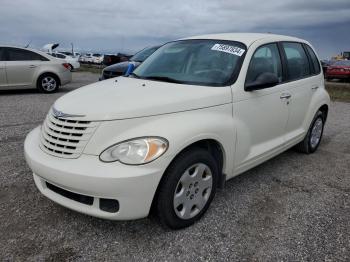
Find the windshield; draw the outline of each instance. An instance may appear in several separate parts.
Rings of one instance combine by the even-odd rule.
[[[142,62],[157,50],[160,47],[149,47],[151,48],[146,48],[140,51],[130,58],[130,61],[138,62]]]
[[[222,86],[227,85],[232,82],[237,78],[246,49],[245,45],[239,42],[216,40],[180,40],[182,41],[171,42],[164,45],[160,48],[134,71],[133,76],[145,79],[197,85]]]

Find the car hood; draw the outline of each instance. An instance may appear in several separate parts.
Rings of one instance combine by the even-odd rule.
[[[105,71],[121,72],[124,73],[126,71],[130,63],[129,61],[124,61],[126,62],[122,62],[108,66],[109,67],[104,68],[104,72]],[[141,63],[137,62],[132,62],[135,63],[135,67],[136,67]]]
[[[158,115],[198,109],[230,103],[232,100],[230,87],[215,87],[192,85],[187,85],[156,81],[145,80],[133,78],[119,77],[88,85],[71,92],[63,96],[56,101],[54,105],[55,109],[65,114],[75,115],[80,116],[80,120],[97,121],[112,120],[134,118]]]

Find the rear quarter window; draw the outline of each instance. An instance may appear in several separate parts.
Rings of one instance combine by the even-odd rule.
[[[306,48],[306,49],[311,59],[312,64],[312,68],[313,74],[319,75],[318,74],[321,72],[320,63],[316,55],[310,46],[306,45],[305,44]]]

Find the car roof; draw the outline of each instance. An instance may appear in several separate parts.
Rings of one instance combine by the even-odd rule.
[[[195,36],[184,38],[181,40],[190,39],[202,39],[223,40],[236,41],[240,42],[244,44],[248,47],[253,43],[260,40],[271,39],[271,41],[292,41],[299,42],[308,43],[307,41],[294,37],[289,36],[281,35],[266,33],[223,33],[219,34],[211,34]]]

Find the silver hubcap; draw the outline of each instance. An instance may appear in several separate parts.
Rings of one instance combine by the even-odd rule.
[[[321,138],[323,126],[323,122],[321,118],[318,118],[315,122],[311,132],[311,138],[310,143],[312,148],[315,148],[319,143]]]
[[[198,163],[188,168],[182,175],[178,183],[175,191],[174,196],[173,204],[175,212],[178,217],[182,219],[189,219],[195,216],[203,209],[209,198],[211,193],[212,187],[213,182],[212,173],[209,167],[202,163]]]
[[[42,88],[47,91],[53,91],[56,87],[57,84],[55,79],[52,77],[48,76],[42,79]]]

